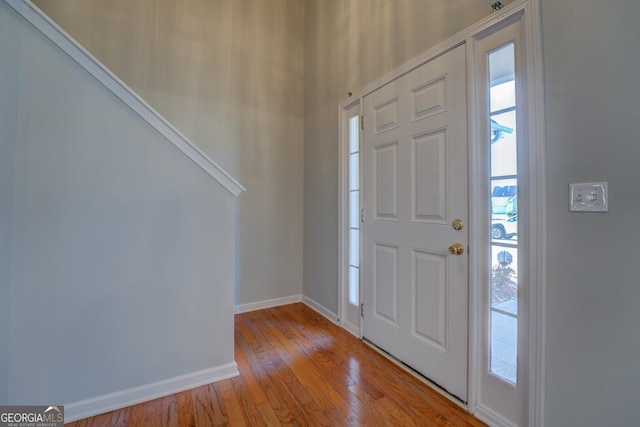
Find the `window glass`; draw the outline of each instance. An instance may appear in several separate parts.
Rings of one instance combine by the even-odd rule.
[[[348,143],[349,151],[349,163],[348,167],[349,187],[349,238],[348,245],[349,267],[348,300],[349,304],[355,306],[359,305],[359,251],[360,241],[359,237],[360,213],[359,196],[360,198],[359,183],[360,168],[359,163],[359,115],[355,115],[349,118],[349,139]]]
[[[489,371],[503,380],[515,384],[517,379],[518,279],[518,233],[517,194],[518,190],[516,112],[516,97],[515,93],[513,43],[489,54],[490,94],[490,149],[491,176],[489,185],[491,217],[490,232],[491,237],[489,294],[490,328],[490,344]]]

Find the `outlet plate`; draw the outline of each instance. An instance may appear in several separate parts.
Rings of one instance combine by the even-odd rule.
[[[608,212],[608,182],[593,182],[591,183],[574,183],[570,184],[570,205],[569,210],[573,212]]]

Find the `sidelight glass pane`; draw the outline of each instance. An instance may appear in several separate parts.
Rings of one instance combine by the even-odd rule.
[[[491,283],[491,308],[495,308],[510,314],[517,316],[518,312],[518,249],[514,246],[505,246],[493,243],[492,248]]]
[[[359,266],[359,230],[355,229],[351,229],[349,233],[350,233],[349,246],[349,261],[350,265],[355,266]]]
[[[491,346],[490,371],[494,374],[512,383],[516,384],[517,374],[516,370],[517,350],[517,318],[512,317],[498,311],[491,311]]]
[[[491,206],[490,242],[491,246],[488,313],[490,313],[489,348],[489,371],[505,381],[517,384],[518,328],[518,231],[517,198],[518,187],[516,113],[516,93],[513,43],[508,45],[489,54],[490,113],[488,118],[490,126],[490,166],[491,176],[489,187]]]
[[[511,79],[506,82],[494,85],[490,89],[490,108],[492,113],[498,111],[514,106],[516,104],[515,95],[515,80],[513,80],[513,68],[508,65],[503,65],[503,72],[506,76],[497,77]],[[514,54],[512,50],[510,54]],[[496,61],[494,61],[494,66]]]
[[[359,267],[349,267],[349,293],[348,298],[349,304],[356,306],[359,304]]]
[[[351,191],[349,197],[349,228],[359,228],[360,221],[359,214],[360,210],[359,205],[359,191]]]
[[[517,214],[517,178],[515,177],[503,178],[492,178],[490,190],[491,198],[491,209],[492,219],[504,219],[509,216]]]
[[[498,176],[517,175],[517,155],[516,132],[516,111],[512,110],[504,113],[496,114],[491,116],[493,130],[492,135],[491,151],[492,161],[491,176]]]
[[[349,190],[355,190],[359,189],[359,153],[354,153],[349,156]]]
[[[359,159],[360,115],[355,115],[349,118],[348,125],[348,147],[349,153],[348,176],[349,198],[349,235],[348,246],[349,268],[348,291],[348,303],[353,306],[359,306],[359,252],[360,242],[359,237],[360,217],[359,188],[360,184],[359,180],[360,170]]]
[[[355,115],[349,119],[349,152],[352,153],[359,151],[359,116]]]

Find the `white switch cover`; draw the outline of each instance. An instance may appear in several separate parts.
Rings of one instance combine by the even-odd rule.
[[[570,184],[570,211],[585,212],[608,212],[608,199],[607,182],[594,182],[592,183],[574,183]]]

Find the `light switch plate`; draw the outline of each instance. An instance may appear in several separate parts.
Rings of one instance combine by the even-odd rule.
[[[608,193],[607,182],[593,182],[591,183],[574,183],[570,184],[570,206],[569,210],[573,212],[608,212]]]

